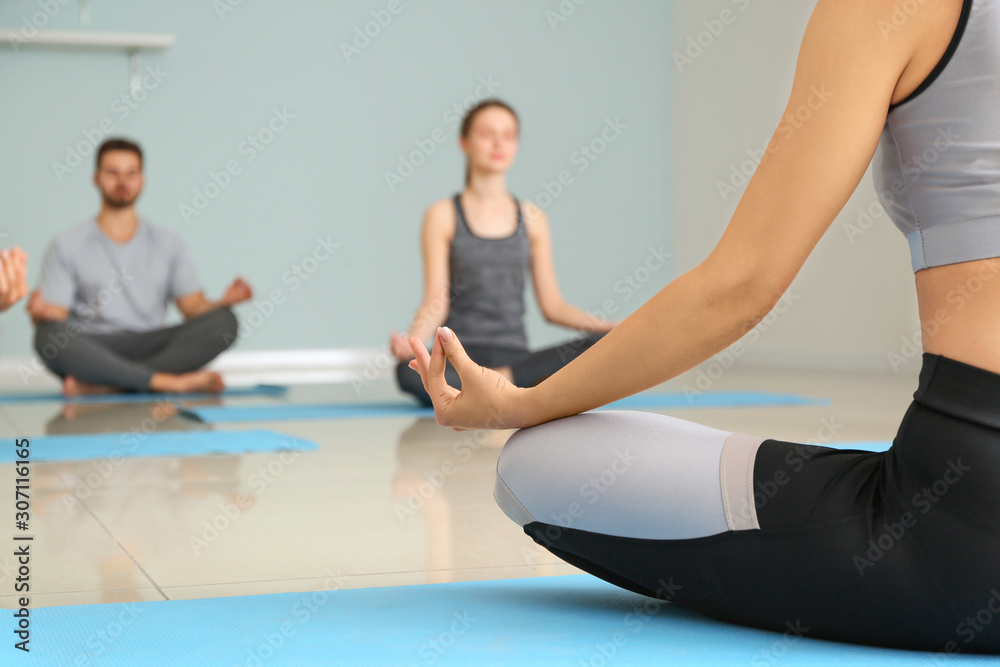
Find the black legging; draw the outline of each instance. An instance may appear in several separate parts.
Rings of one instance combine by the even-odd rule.
[[[524,350],[475,345],[464,346],[467,353],[474,362],[487,368],[498,368],[507,366],[511,368],[514,384],[519,387],[529,387],[535,385],[560,369],[588,349],[605,335],[605,333],[596,333],[577,337],[555,346],[533,352]],[[420,375],[408,367],[408,362],[400,362],[396,369],[397,384],[401,390],[414,396],[425,406],[432,406],[432,401],[424,389]],[[461,389],[460,376],[450,363],[446,364],[445,378],[450,386]]]
[[[889,451],[873,452],[799,444],[715,429],[664,415],[630,411],[593,411],[518,430],[509,438],[498,460],[495,495],[501,507],[539,544],[567,562],[623,588],[659,598],[724,621],[784,632],[792,629],[809,637],[939,652],[1000,653],[1000,405],[1000,374],[925,352],[917,391]]]

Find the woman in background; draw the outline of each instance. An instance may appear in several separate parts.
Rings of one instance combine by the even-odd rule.
[[[430,407],[431,401],[419,377],[406,366],[415,357],[406,339],[413,337],[426,342],[443,323],[461,335],[469,356],[482,366],[492,368],[517,387],[528,387],[555,372],[599,340],[616,323],[598,318],[566,302],[559,291],[553,264],[548,216],[535,204],[515,199],[507,190],[506,177],[518,148],[519,122],[514,109],[497,99],[486,100],[469,110],[461,123],[460,144],[468,159],[464,191],[433,204],[425,212],[422,235],[425,293],[406,336],[391,332],[391,351],[398,360],[397,377],[400,388]],[[528,350],[524,321],[524,276],[530,267],[540,311],[548,322],[588,333],[563,344],[532,353]],[[461,387],[458,374],[449,366],[445,376],[452,387]]]

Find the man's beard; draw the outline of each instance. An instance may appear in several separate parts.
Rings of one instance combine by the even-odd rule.
[[[120,209],[127,208],[133,205],[139,195],[130,198],[124,197],[117,197],[111,196],[107,193],[103,193],[103,201],[106,206],[113,209]]]

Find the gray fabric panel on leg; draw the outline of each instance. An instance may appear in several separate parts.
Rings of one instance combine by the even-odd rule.
[[[764,439],[740,433],[732,433],[727,440],[722,452],[720,474],[723,499],[727,522],[731,530],[741,530],[760,529],[754,501],[753,479],[754,463],[757,450]]]
[[[498,475],[495,482],[494,497],[498,505],[510,519],[522,527],[527,524],[535,521],[534,517],[529,513],[513,494],[502,479]]]
[[[500,456],[497,467],[498,480],[533,520],[603,534],[646,539],[685,539],[715,535],[729,530],[719,480],[723,447],[731,433],[664,415],[632,411],[609,410],[579,414],[521,430],[511,435]],[[510,516],[511,503],[501,504]]]

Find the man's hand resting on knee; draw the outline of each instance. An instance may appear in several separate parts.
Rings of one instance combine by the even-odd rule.
[[[253,294],[251,286],[238,276],[227,289],[221,299],[217,301],[210,301],[206,299],[202,290],[176,299],[176,304],[185,319],[192,319],[217,308],[229,307],[248,300],[252,298]]]
[[[40,291],[37,288],[30,296],[26,309],[29,314],[34,325],[37,326],[43,323],[51,321],[67,321],[69,313],[68,309],[52,304],[45,302]]]

